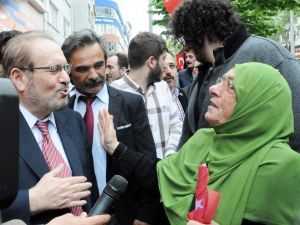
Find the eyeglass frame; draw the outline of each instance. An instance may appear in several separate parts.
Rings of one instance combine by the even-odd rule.
[[[234,87],[233,80],[230,79],[223,76],[219,77],[218,77],[215,84],[217,85],[218,84],[223,83],[230,89],[234,89]]]
[[[72,65],[67,63],[67,64],[62,65],[58,64],[53,64],[48,66],[42,67],[30,67],[30,66],[19,68],[22,70],[30,70],[32,72],[37,69],[37,70],[42,69],[49,70],[45,72],[47,72],[54,73],[51,75],[55,75],[63,70],[69,75],[70,74],[72,69]],[[52,68],[55,67],[54,69]],[[51,71],[52,70],[54,71]]]

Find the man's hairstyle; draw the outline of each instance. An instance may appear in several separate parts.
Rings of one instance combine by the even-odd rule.
[[[72,54],[75,50],[80,49],[87,46],[87,45],[91,45],[95,43],[98,43],[104,54],[105,63],[107,59],[107,54],[105,41],[92,30],[90,29],[84,29],[79,31],[75,32],[65,39],[65,40],[62,46],[62,50],[68,62],[70,62],[70,59]]]
[[[176,10],[173,16],[171,24],[174,36],[180,41],[184,41],[184,45],[191,49],[200,48],[203,46],[204,40],[206,36],[210,42],[219,41],[225,41],[236,29],[239,26],[240,22],[234,11],[234,8],[230,4],[228,0],[191,0],[189,1],[185,1],[183,5]]]
[[[18,68],[20,69],[26,66],[29,67],[33,67],[34,65],[33,59],[34,57],[32,50],[33,50],[32,45],[32,41],[38,39],[46,39],[51,41],[56,42],[50,35],[44,31],[31,31],[23,33],[22,33],[9,40],[5,47],[3,55],[3,66],[6,76],[9,76],[12,69],[14,68]]]
[[[175,57],[174,53],[170,50],[168,49],[167,48],[166,53],[168,53],[173,57]]]
[[[132,39],[129,45],[128,52],[128,56],[129,64],[131,69],[135,69],[139,68],[144,65],[145,62],[149,57],[153,56],[156,60],[159,60],[159,58],[167,49],[166,43],[164,39],[158,35],[148,32],[140,32]]]
[[[109,57],[116,56],[118,59],[118,64],[119,68],[121,68],[125,67],[127,70],[128,66],[128,58],[126,54],[124,53],[118,52],[120,53],[114,53],[109,55]]]
[[[9,31],[4,31],[0,32],[0,62],[2,62],[3,58],[3,49],[7,42],[12,38],[20,34],[21,34],[21,32],[17,30],[11,30]]]

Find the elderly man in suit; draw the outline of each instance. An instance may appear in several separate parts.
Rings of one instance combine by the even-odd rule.
[[[149,157],[149,160],[156,158],[156,152],[154,142],[149,124],[143,99],[139,96],[112,88],[106,82],[106,72],[105,74],[107,55],[103,41],[91,30],[81,30],[69,36],[62,45],[62,49],[68,62],[73,65],[70,76],[72,82],[75,87],[75,93],[72,97],[70,106],[82,115],[86,123],[92,148],[94,167],[98,188],[100,193],[102,192],[107,180],[117,173],[129,179],[131,179],[131,175],[136,172],[136,168],[130,165],[132,158],[143,156]],[[135,180],[129,180],[129,186],[121,202],[115,209],[115,218],[116,224],[129,225],[155,224],[156,207],[157,209],[160,197],[151,195],[144,187],[142,183]],[[99,110],[108,109],[109,113],[113,115],[113,119],[118,141],[112,149],[116,150],[112,155],[103,146],[100,140],[101,135],[97,127]],[[133,157],[127,159],[128,165],[124,166],[120,166],[119,159],[129,156],[128,152]],[[141,169],[138,173],[144,173]],[[149,180],[154,179],[149,176]]]
[[[68,94],[69,74],[71,67],[67,62],[58,44],[49,36],[41,32],[27,32],[15,37],[8,43],[4,53],[3,65],[6,73],[14,84],[19,95],[20,105],[20,130],[19,184],[17,196],[11,206],[2,213],[4,221],[15,218],[21,219],[28,224],[46,223],[55,217],[71,211],[74,215],[80,215],[82,211],[91,208],[89,199],[91,183],[86,181],[90,173],[88,169],[89,158],[86,151],[88,143],[85,126],[80,115],[66,107],[68,103]]]

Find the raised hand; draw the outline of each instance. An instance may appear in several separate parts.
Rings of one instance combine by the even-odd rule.
[[[103,146],[111,156],[119,143],[116,136],[116,132],[114,128],[113,120],[113,116],[108,113],[107,109],[102,109],[104,110],[100,110],[98,117],[99,120],[98,127],[99,130],[101,135],[101,142]]]
[[[89,182],[87,182],[87,178],[83,176],[76,176],[64,178],[57,177],[61,172],[63,168],[62,164],[56,168],[44,175],[36,185],[29,190],[29,197],[30,211],[32,215],[36,214],[43,211],[55,209],[69,208],[77,206],[82,206],[86,204],[86,200],[81,200],[90,195],[90,191],[88,189],[93,185]]]

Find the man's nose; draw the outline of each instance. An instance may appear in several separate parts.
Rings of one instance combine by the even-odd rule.
[[[89,78],[92,79],[96,79],[99,75],[97,71],[96,71],[94,67],[91,67],[89,73]]]
[[[60,82],[68,84],[69,82],[70,84],[70,77],[68,73],[63,69],[60,73],[60,74],[59,78]]]
[[[105,70],[106,75],[109,75],[110,71],[111,70],[107,67]]]

